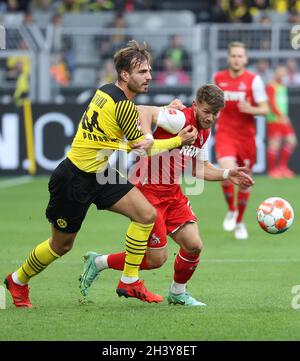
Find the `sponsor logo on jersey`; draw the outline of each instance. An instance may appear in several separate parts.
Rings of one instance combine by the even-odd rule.
[[[228,86],[228,83],[224,82],[220,82],[219,85],[220,87],[224,87]]]
[[[186,145],[181,148],[180,153],[181,154],[188,157],[195,157],[199,154],[200,150],[201,149],[192,145]],[[202,141],[203,143],[203,138]]]
[[[246,95],[246,93],[241,91],[224,91],[224,95],[225,101],[245,101]]]

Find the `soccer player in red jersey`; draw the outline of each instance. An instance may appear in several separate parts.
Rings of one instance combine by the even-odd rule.
[[[276,67],[273,80],[267,84],[266,89],[269,100],[270,111],[266,117],[267,123],[268,145],[267,151],[268,167],[268,175],[273,178],[291,178],[295,176],[294,172],[288,168],[288,161],[294,150],[297,145],[297,138],[294,130],[288,115],[288,94],[287,87],[283,84],[283,80],[286,75],[286,68],[281,65]]]
[[[247,55],[247,51],[244,43],[236,42],[231,42],[228,48],[228,69],[217,72],[214,77],[214,81],[224,92],[225,102],[225,106],[220,112],[215,129],[215,147],[217,159],[221,168],[232,168],[236,165],[248,167],[247,168],[250,175],[256,159],[255,128],[255,116],[260,115],[266,115],[268,112],[268,102],[263,82],[259,76],[245,69],[248,60]],[[234,231],[235,238],[240,239],[248,239],[248,233],[243,220],[244,213],[248,202],[251,189],[239,184],[238,188],[237,201],[237,207],[235,201],[235,186],[226,180],[222,182],[222,188],[228,208],[223,224],[223,228],[227,231]]]
[[[155,139],[167,139],[185,126],[192,125],[198,129],[198,137],[192,146],[187,146],[146,159],[146,167],[138,163],[135,173],[131,179],[155,208],[158,215],[153,229],[148,241],[148,249],[139,269],[151,269],[160,267],[165,261],[167,257],[166,247],[168,235],[179,245],[180,249],[175,259],[173,281],[168,296],[169,303],[193,306],[204,306],[205,304],[197,300],[186,291],[186,284],[192,276],[198,264],[202,245],[197,224],[197,217],[193,212],[188,198],[184,194],[179,183],[179,178],[187,166],[191,164],[194,177],[211,181],[221,181],[225,179],[245,187],[253,185],[253,179],[243,172],[244,168],[224,169],[217,168],[208,162],[207,142],[210,134],[210,128],[214,122],[220,109],[224,106],[224,94],[216,85],[208,84],[201,87],[197,92],[196,99],[191,107],[180,110],[152,107],[139,107],[140,118],[144,132],[149,132],[151,122],[156,122],[157,128],[153,134]],[[85,295],[94,280],[102,270],[109,268],[122,271],[124,264],[125,252],[106,255],[101,255],[94,252],[88,252],[85,256],[85,262],[83,274],[86,282],[80,284],[81,292]]]

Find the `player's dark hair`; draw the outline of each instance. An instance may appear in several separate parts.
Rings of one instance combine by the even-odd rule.
[[[130,73],[133,67],[145,61],[150,62],[150,55],[147,49],[147,44],[144,42],[142,46],[136,40],[132,40],[128,42],[126,47],[119,50],[114,54],[114,60],[115,68],[119,78],[121,71],[126,71]]]
[[[196,102],[199,103],[205,102],[207,104],[211,107],[213,113],[215,113],[225,106],[224,94],[222,90],[217,86],[214,84],[205,84],[198,89],[196,95]]]

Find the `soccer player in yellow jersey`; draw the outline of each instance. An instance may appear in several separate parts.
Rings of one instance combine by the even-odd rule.
[[[153,140],[150,134],[145,136],[140,129],[137,109],[132,100],[137,93],[147,93],[151,74],[149,54],[144,46],[139,45],[136,41],[130,41],[128,46],[116,52],[114,60],[118,78],[116,84],[108,84],[98,89],[82,117],[70,151],[54,171],[49,182],[50,199],[45,213],[51,224],[51,237],[35,247],[20,268],[6,277],[5,283],[12,296],[15,307],[32,307],[29,297],[28,283],[32,277],[40,273],[51,263],[71,250],[72,246],[90,205],[95,204],[98,210],[105,209],[125,215],[131,219],[126,236],[126,255],[124,269],[116,291],[119,296],[134,297],[146,302],[160,302],[164,298],[148,291],[138,277],[139,268],[147,248],[147,241],[156,219],[156,211],[140,191],[109,166],[108,160],[113,151],[118,149],[129,151],[133,148],[146,150],[150,155],[186,144],[192,144],[198,135],[196,129],[190,126],[185,128],[174,138],[163,140]],[[82,278],[82,282],[89,281]]]

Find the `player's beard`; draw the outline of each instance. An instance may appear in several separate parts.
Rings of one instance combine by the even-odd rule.
[[[129,81],[131,82],[128,82],[127,86],[129,90],[137,94],[146,93],[148,92],[148,89],[149,83],[144,83],[140,85],[133,81]],[[146,87],[146,88],[143,87],[147,86]]]

